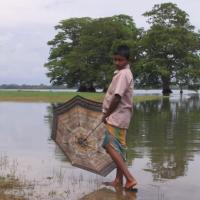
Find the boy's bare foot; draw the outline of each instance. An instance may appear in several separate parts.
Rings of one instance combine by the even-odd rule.
[[[135,187],[137,184],[136,180],[132,179],[134,180],[127,180],[125,187],[125,189],[130,190],[131,188],[132,190],[134,186]]]

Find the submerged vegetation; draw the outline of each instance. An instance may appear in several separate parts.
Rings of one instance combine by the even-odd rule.
[[[22,183],[16,175],[16,162],[10,162],[7,156],[5,155],[0,155],[0,200],[25,200],[25,198],[20,194],[24,187],[25,187],[25,183]]]
[[[0,199],[3,200],[25,200],[25,198],[20,196],[17,196],[13,194],[9,194],[14,190],[21,190],[23,186],[22,185],[19,180],[13,177],[8,177],[8,176],[6,177],[0,176]]]

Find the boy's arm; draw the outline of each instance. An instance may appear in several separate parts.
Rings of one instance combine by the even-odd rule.
[[[115,108],[116,109],[120,102],[121,98],[121,96],[117,94],[115,94],[110,104],[110,106],[106,112],[107,113],[104,113],[102,118],[102,122],[106,123],[106,119],[110,114],[114,112]]]

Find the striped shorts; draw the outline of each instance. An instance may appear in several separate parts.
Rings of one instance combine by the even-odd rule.
[[[127,129],[120,128],[113,126],[109,124],[106,124],[106,129],[104,138],[102,146],[105,148],[109,143],[122,157],[125,162],[126,159],[126,154],[127,150],[126,141],[126,137]]]

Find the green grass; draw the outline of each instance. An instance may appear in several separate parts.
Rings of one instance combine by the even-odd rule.
[[[151,95],[153,96],[135,96],[133,99],[134,103],[144,102],[147,101],[158,100],[163,98],[167,98],[166,97],[160,96],[153,95],[155,96]]]
[[[0,101],[4,101],[31,102],[44,102],[57,103],[61,103],[67,101],[77,95],[96,101],[102,102],[103,98],[105,94],[103,93],[92,93],[68,92],[61,92],[41,91],[22,91],[18,90],[20,91],[0,91]],[[134,98],[134,102],[136,103],[138,102],[145,101],[154,100],[162,98],[161,96],[135,96]]]

